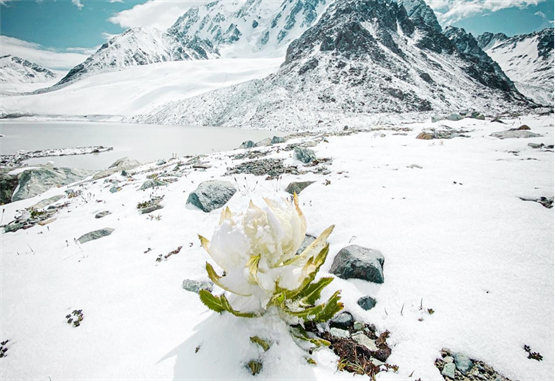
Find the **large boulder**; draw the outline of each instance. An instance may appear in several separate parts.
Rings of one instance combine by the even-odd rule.
[[[233,185],[233,184],[227,181],[211,180],[200,183],[196,190],[190,193],[186,204],[191,204],[207,213],[211,211],[222,207],[230,200],[237,191]]]
[[[294,150],[294,154],[295,158],[305,164],[309,164],[316,160],[316,156],[314,151],[307,148],[301,147],[295,147]]]
[[[306,188],[310,185],[314,183],[316,181],[305,181],[303,182],[292,182],[287,186],[286,191],[287,192],[291,194],[295,194],[293,193],[299,194]]]
[[[500,138],[498,139],[519,138],[527,138],[542,137],[542,135],[526,130],[509,130],[507,131],[501,131],[492,133],[490,136]]]
[[[111,228],[104,228],[98,230],[87,233],[78,238],[78,242],[81,244],[104,237],[111,235],[115,229]]]
[[[33,197],[55,187],[64,186],[84,179],[94,173],[94,171],[81,169],[67,168],[56,168],[52,166],[45,166],[43,167],[30,169],[23,172],[19,175],[18,187],[12,196],[12,201],[17,201]]]
[[[6,204],[12,202],[12,196],[17,187],[19,183],[18,177],[17,175],[9,174],[9,170],[3,170],[0,174],[0,205]]]
[[[108,169],[96,173],[93,177],[94,180],[100,179],[112,175],[112,174],[133,169],[142,164],[135,159],[127,157],[116,160]]]
[[[330,272],[335,275],[343,279],[349,279],[353,278],[365,280],[375,283],[384,283],[383,268],[384,258],[381,252],[377,250],[365,248],[357,245],[351,245],[342,249],[336,256],[331,267]]]

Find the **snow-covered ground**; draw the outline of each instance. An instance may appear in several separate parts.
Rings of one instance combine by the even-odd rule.
[[[169,62],[127,68],[122,71],[99,74],[85,78],[59,90],[32,95],[1,95],[0,114],[11,114],[15,113],[54,117],[59,116],[66,118],[74,116],[101,115],[107,119],[111,116],[129,117],[141,113],[147,113],[151,109],[171,101],[191,97],[209,91],[255,79],[263,78],[277,70],[284,58],[261,59],[233,59]],[[9,87],[9,91],[13,92],[14,88]]]
[[[522,201],[519,197],[553,197],[553,153],[531,148],[528,143],[553,144],[553,117],[531,116],[509,121],[507,125],[469,119],[441,124],[472,129],[471,137],[446,140],[417,140],[416,135],[431,123],[409,125],[413,130],[406,135],[383,131],[329,137],[314,148],[319,158],[332,158],[331,175],[284,175],[280,181],[237,175],[238,191],[227,205],[234,211],[244,210],[251,199],[287,197],[284,190],[290,181],[311,180],[317,181],[300,194],[300,203],[308,222],[308,234],[317,235],[333,223],[337,226],[330,238],[330,253],[320,275],[327,275],[336,252],[350,243],[381,250],[385,257],[383,286],[356,280],[335,279],[322,298],[341,288],[345,308],[358,319],[390,332],[393,352],[388,362],[399,366],[399,373],[379,373],[378,380],[443,380],[434,363],[444,347],[486,362],[512,380],[551,380],[554,371],[553,328],[553,211],[535,202]],[[9,339],[7,357],[1,359],[1,379],[251,379],[243,364],[261,355],[265,366],[256,379],[353,379],[352,374],[336,372],[337,358],[328,348],[315,353],[316,366],[308,365],[281,322],[268,318],[243,319],[211,312],[201,303],[197,294],[182,289],[183,279],[205,279],[204,263],[211,260],[198,243],[197,233],[210,237],[220,218],[220,209],[207,214],[185,205],[188,194],[202,181],[212,179],[235,180],[222,174],[240,161],[229,158],[235,151],[216,153],[201,159],[213,166],[205,171],[185,168],[186,176],[164,188],[144,191],[138,189],[151,172],[133,175],[133,181],[114,174],[111,178],[123,189],[115,193],[108,192],[112,185],[101,180],[68,187],[82,192],[81,196],[58,201],[70,203],[51,224],[0,235],[2,247],[1,341]],[[65,191],[65,186],[36,197],[4,206],[3,224],[12,220],[17,211]],[[491,132],[517,127],[527,123],[541,138],[500,140],[489,136]],[[162,194],[164,208],[151,214],[161,220],[138,214],[136,204]],[[107,227],[116,229],[110,236],[79,245],[73,240],[85,233]],[[263,355],[248,337],[257,335],[277,342]],[[366,313],[356,303],[363,294],[377,298],[377,306]],[[81,309],[85,318],[77,329],[67,324],[64,316]],[[268,156],[285,158],[287,164],[299,165],[287,150],[274,151]],[[543,355],[543,361],[529,360],[523,348],[525,344]],[[180,253],[158,263],[155,259],[183,245]],[[113,214],[95,220],[95,214],[106,209]],[[433,316],[419,309],[422,301],[424,309],[433,308]],[[167,169],[172,172],[177,161],[171,161]],[[152,164],[139,168],[161,170]]]

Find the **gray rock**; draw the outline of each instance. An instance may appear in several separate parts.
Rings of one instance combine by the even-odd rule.
[[[337,328],[332,328],[330,329],[330,333],[333,337],[342,338],[349,338],[350,336],[349,331]]]
[[[317,159],[314,151],[303,147],[298,147],[298,146],[294,148],[294,152],[295,158],[305,164],[309,164]]]
[[[197,294],[202,290],[206,290],[211,292],[213,289],[213,283],[210,281],[202,281],[187,279],[186,278],[183,282],[182,286],[185,290],[197,293]]]
[[[443,358],[443,361],[446,363],[452,363],[454,362],[454,358],[450,356],[445,356],[447,357]]]
[[[253,141],[249,140],[242,143],[239,148],[241,149],[245,149],[252,148],[256,146],[256,143]]]
[[[373,340],[368,337],[367,335],[362,332],[357,332],[352,335],[352,339],[358,343],[359,344],[365,346],[369,351],[374,352],[378,351],[378,348]]]
[[[333,318],[330,320],[329,324],[330,328],[332,327],[347,330],[354,324],[354,319],[351,313],[345,311],[337,315]]]
[[[384,258],[381,252],[377,250],[365,248],[357,245],[351,245],[342,249],[336,256],[331,267],[330,272],[335,275],[343,279],[349,279],[353,278],[366,280],[375,283],[384,283],[383,268]]]
[[[446,363],[442,371],[442,375],[443,375],[452,379],[456,378],[455,377],[455,364],[453,363]]]
[[[271,139],[269,138],[267,138],[257,142],[255,145],[257,147],[263,147],[270,146],[271,144]]]
[[[543,147],[544,147],[544,146],[543,142],[542,144],[534,143],[529,143],[528,146],[534,149],[539,149]]]
[[[0,170],[0,205],[6,204],[12,202],[12,196],[17,187],[19,183],[18,176],[16,175],[10,175],[8,174],[12,168],[8,170]]]
[[[62,195],[57,195],[40,201],[32,206],[31,207],[31,208],[36,210],[45,208],[45,207],[58,201],[65,197]]]
[[[454,357],[456,368],[464,375],[468,374],[466,373],[471,370],[473,366],[473,362],[470,359],[470,358],[463,354],[459,353],[454,353]]]
[[[233,185],[233,184],[227,181],[211,180],[200,183],[196,190],[190,193],[186,204],[191,204],[207,213],[213,210],[223,207],[233,196],[237,191]]]
[[[310,244],[316,240],[316,237],[306,234],[304,239],[296,254],[298,255],[302,253]]]
[[[476,112],[472,112],[470,116],[471,118],[481,120],[485,120],[485,116],[484,115],[480,113],[475,111]]]
[[[55,168],[51,166],[44,166],[44,167],[27,170],[19,175],[19,187],[13,195],[12,197],[12,201],[17,201],[29,198],[42,193],[52,188],[67,185],[82,180],[95,172],[93,171],[80,169],[64,168]]]
[[[122,190],[122,188],[117,186],[116,184],[115,186],[114,186],[109,189],[110,193],[116,193]]]
[[[109,211],[102,211],[98,213],[95,216],[96,219],[98,219],[102,218],[111,214],[111,212]]]
[[[377,302],[376,299],[373,298],[369,296],[365,296],[358,299],[357,304],[363,309],[367,311],[371,309],[375,306]]]
[[[542,135],[534,133],[530,131],[524,130],[509,130],[507,131],[501,131],[492,133],[490,136],[500,138],[498,139],[519,138],[527,138],[542,137]]]
[[[271,144],[277,144],[284,143],[287,141],[282,137],[274,136],[271,140]]]
[[[105,229],[101,229],[94,231],[90,232],[81,236],[78,240],[79,243],[83,244],[90,241],[94,240],[111,235],[115,229],[111,228],[103,228]]]
[[[310,185],[314,183],[316,181],[306,181],[304,182],[292,182],[287,186],[286,191],[287,192],[291,194],[295,194],[293,193],[299,194],[306,188]]]
[[[147,207],[139,209],[140,213],[143,214],[147,214],[163,208],[163,206],[157,203],[155,203],[155,204],[147,206]]]
[[[361,331],[365,328],[365,324],[361,322],[357,321],[355,321],[355,323],[353,325],[353,329],[356,331]]]
[[[25,225],[24,223],[20,223],[14,222],[9,224],[4,227],[4,231],[7,233],[10,232],[14,232],[24,227]]]
[[[119,159],[112,164],[108,169],[98,172],[93,176],[93,179],[96,180],[112,175],[112,174],[124,171],[128,171],[140,165],[141,163],[134,159],[127,157]]]
[[[150,179],[146,181],[145,181],[140,188],[140,190],[144,190],[143,191],[147,189],[159,187],[168,185],[167,183],[159,180],[154,179]]]

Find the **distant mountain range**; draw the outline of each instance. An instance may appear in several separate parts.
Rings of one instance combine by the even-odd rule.
[[[85,77],[135,66],[172,61],[257,57],[286,57],[279,71],[264,79],[252,81],[164,105],[147,114],[134,117],[133,121],[176,124],[254,126],[265,122],[277,127],[315,122],[329,114],[365,114],[388,112],[448,111],[474,109],[490,112],[542,105],[553,105],[553,28],[538,32],[509,38],[503,34],[485,33],[477,38],[463,29],[454,27],[441,28],[433,11],[424,0],[285,0],[281,3],[267,0],[248,0],[235,2],[217,1],[188,10],[166,31],[148,28],[134,28],[114,37],[85,61],[71,70],[54,86],[39,92],[52,91],[67,86]]]
[[[49,70],[37,64],[33,63],[21,58],[10,55],[6,55],[1,57],[0,58],[0,82],[9,83],[33,83],[50,81],[56,78],[56,74]]]
[[[510,37],[500,33],[499,34],[485,33],[478,37],[479,46],[493,59],[498,63],[503,70],[515,84],[519,91],[537,103],[553,105],[554,101],[553,89],[554,79],[554,28],[549,28],[538,32]]]

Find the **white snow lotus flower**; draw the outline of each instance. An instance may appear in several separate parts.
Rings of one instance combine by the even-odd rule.
[[[202,245],[219,267],[225,271],[221,276],[208,262],[206,268],[209,278],[218,286],[234,295],[233,301],[235,309],[224,294],[216,296],[205,290],[200,292],[201,299],[206,306],[217,312],[227,311],[241,317],[254,317],[262,315],[273,306],[277,307],[283,317],[287,319],[294,318],[313,322],[327,321],[343,308],[338,290],[325,304],[315,305],[322,291],[334,278],[330,277],[313,282],[329,251],[329,246],[326,241],[335,226],[330,226],[310,245],[299,256],[297,253],[305,237],[307,224],[304,216],[298,205],[298,198],[294,194],[293,203],[286,201],[278,202],[264,198],[266,205],[260,208],[251,201],[247,210],[242,213],[232,213],[227,207],[223,211],[211,242],[199,235]]]

